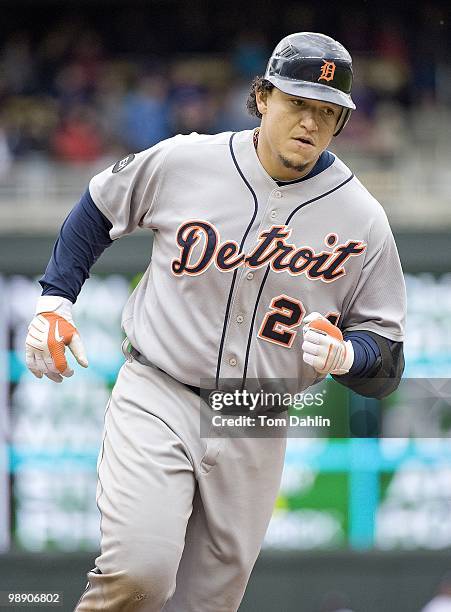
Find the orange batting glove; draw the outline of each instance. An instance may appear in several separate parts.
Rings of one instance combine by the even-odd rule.
[[[303,328],[304,340],[302,346],[304,362],[310,365],[317,371],[322,374],[327,374],[342,375],[347,373],[353,364],[354,358],[354,351],[351,341],[345,341],[339,328],[331,323],[324,317],[318,313],[314,312],[303,319],[305,324]]]
[[[65,355],[65,347],[68,346],[78,363],[83,367],[88,367],[88,361],[81,339],[72,319],[72,303],[66,298],[55,296],[41,296],[37,301],[36,315],[29,325],[26,341],[26,365],[35,376],[40,378],[44,375],[55,382],[61,383],[64,377],[71,377],[74,372],[68,365]]]

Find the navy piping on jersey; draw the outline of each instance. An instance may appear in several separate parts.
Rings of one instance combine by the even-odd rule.
[[[258,203],[257,196],[241,170],[237,162],[233,149],[233,140],[235,136],[234,132],[229,139],[229,148],[233,162],[240,176],[252,195],[254,203],[254,210],[253,215],[247,227],[240,243],[239,251],[241,254],[244,243],[248,235],[257,214],[258,208]],[[235,269],[230,287],[223,327],[218,356],[216,375],[216,386],[218,386],[224,343],[230,311],[232,297],[237,275],[237,269]]]
[[[351,175],[344,181],[335,187],[321,195],[314,198],[300,205],[291,212],[286,221],[285,224],[286,225],[289,223],[298,210],[299,210],[305,206],[326,196],[341,188],[351,180],[354,178],[354,174],[352,172]]]
[[[243,372],[243,376],[242,385],[244,386],[246,380],[249,357],[253,334],[253,330],[259,301],[270,270],[270,266],[269,264],[263,278],[259,291],[255,305],[250,328]],[[310,200],[301,204],[292,211],[284,224],[287,225],[293,217],[295,213],[299,211],[302,208],[332,193],[347,184],[355,176],[352,173],[348,178],[341,183],[330,190]]]

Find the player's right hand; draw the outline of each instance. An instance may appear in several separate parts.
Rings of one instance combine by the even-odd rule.
[[[71,377],[74,372],[68,365],[65,355],[65,347],[68,346],[78,363],[83,367],[88,367],[87,357],[79,334],[72,319],[72,303],[66,298],[55,296],[41,296],[37,302],[36,315],[29,325],[26,341],[26,365],[35,376],[40,378],[44,375],[55,382],[61,383],[64,377]]]

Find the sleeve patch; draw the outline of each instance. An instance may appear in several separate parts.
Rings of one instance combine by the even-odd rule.
[[[122,159],[117,162],[116,163],[112,169],[112,173],[117,173],[124,169],[127,165],[132,162],[135,157],[135,154],[129,154],[129,155]]]

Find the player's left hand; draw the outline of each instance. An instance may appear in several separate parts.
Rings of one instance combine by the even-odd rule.
[[[303,326],[304,340],[302,346],[304,362],[310,365],[318,372],[322,374],[327,374],[342,375],[347,373],[352,365],[354,360],[354,353],[351,341],[345,341],[339,328],[331,323],[319,313],[314,312],[304,318],[304,328]]]

